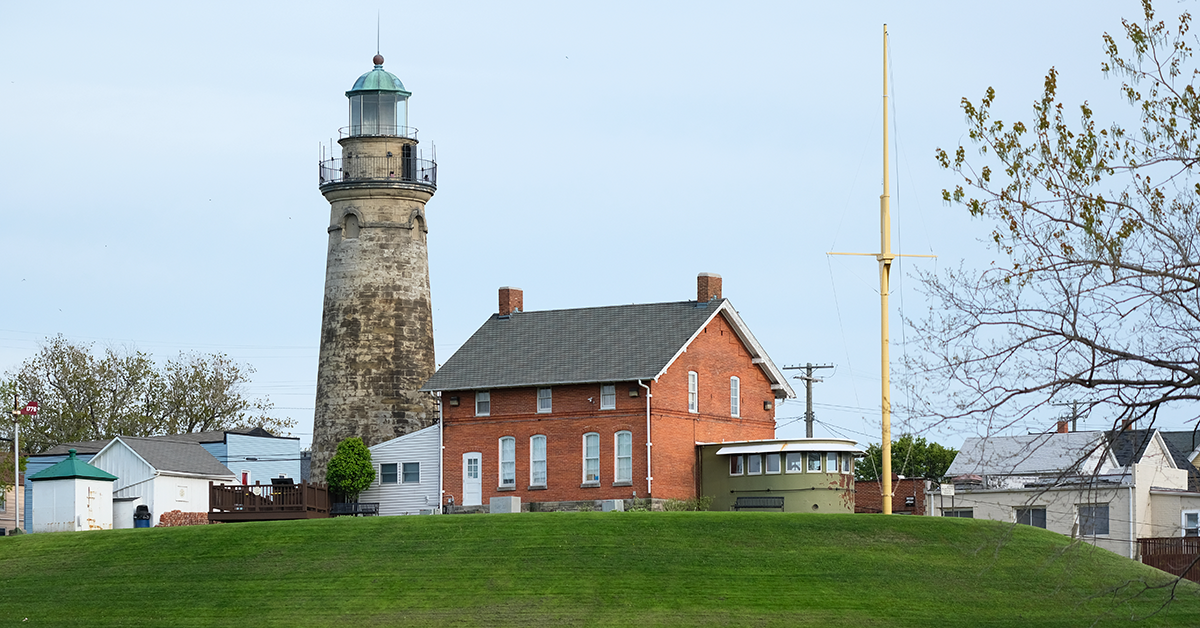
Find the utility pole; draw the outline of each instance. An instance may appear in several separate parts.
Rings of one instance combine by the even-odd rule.
[[[805,366],[784,366],[783,370],[804,370],[805,374],[796,376],[795,379],[799,379],[805,381],[806,397],[806,410],[805,414],[806,428],[806,438],[813,438],[813,425],[815,417],[813,409],[813,395],[812,386],[813,382],[820,382],[824,379],[814,377],[813,374],[814,369],[833,368],[833,364],[815,365],[807,362]]]
[[[1052,403],[1052,406],[1067,407],[1071,408],[1070,412],[1071,430],[1073,432],[1079,431],[1077,423],[1079,418],[1083,416],[1079,409],[1080,403],[1077,399],[1068,403]]]

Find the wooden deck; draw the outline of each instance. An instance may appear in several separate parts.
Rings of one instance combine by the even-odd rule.
[[[324,518],[330,517],[330,498],[326,485],[305,483],[290,485],[264,485],[216,484],[209,482],[209,522],[261,521]]]
[[[1200,537],[1169,537],[1165,538],[1138,538],[1142,562],[1176,576],[1180,576],[1191,581],[1200,582]]]

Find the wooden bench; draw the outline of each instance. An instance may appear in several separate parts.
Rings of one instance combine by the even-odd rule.
[[[332,505],[331,512],[331,516],[341,516],[345,515],[352,516],[375,516],[379,514],[379,503],[336,503]]]
[[[737,497],[735,501],[734,511],[758,509],[778,509],[782,512],[784,505],[784,497],[764,496],[749,496],[745,497]]]

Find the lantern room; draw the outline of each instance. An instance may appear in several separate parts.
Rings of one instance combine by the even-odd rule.
[[[383,69],[384,57],[378,54],[373,59],[374,69],[362,75],[346,94],[350,102],[350,121],[348,131],[348,136],[392,136],[411,137],[415,135],[415,130],[408,127],[407,99],[412,94],[405,89],[399,78]]]

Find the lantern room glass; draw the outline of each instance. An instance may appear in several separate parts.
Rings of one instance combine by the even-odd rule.
[[[401,94],[393,92],[366,92],[350,96],[350,136],[365,135],[370,136],[381,135],[393,135],[404,136],[407,123],[407,98]]]

